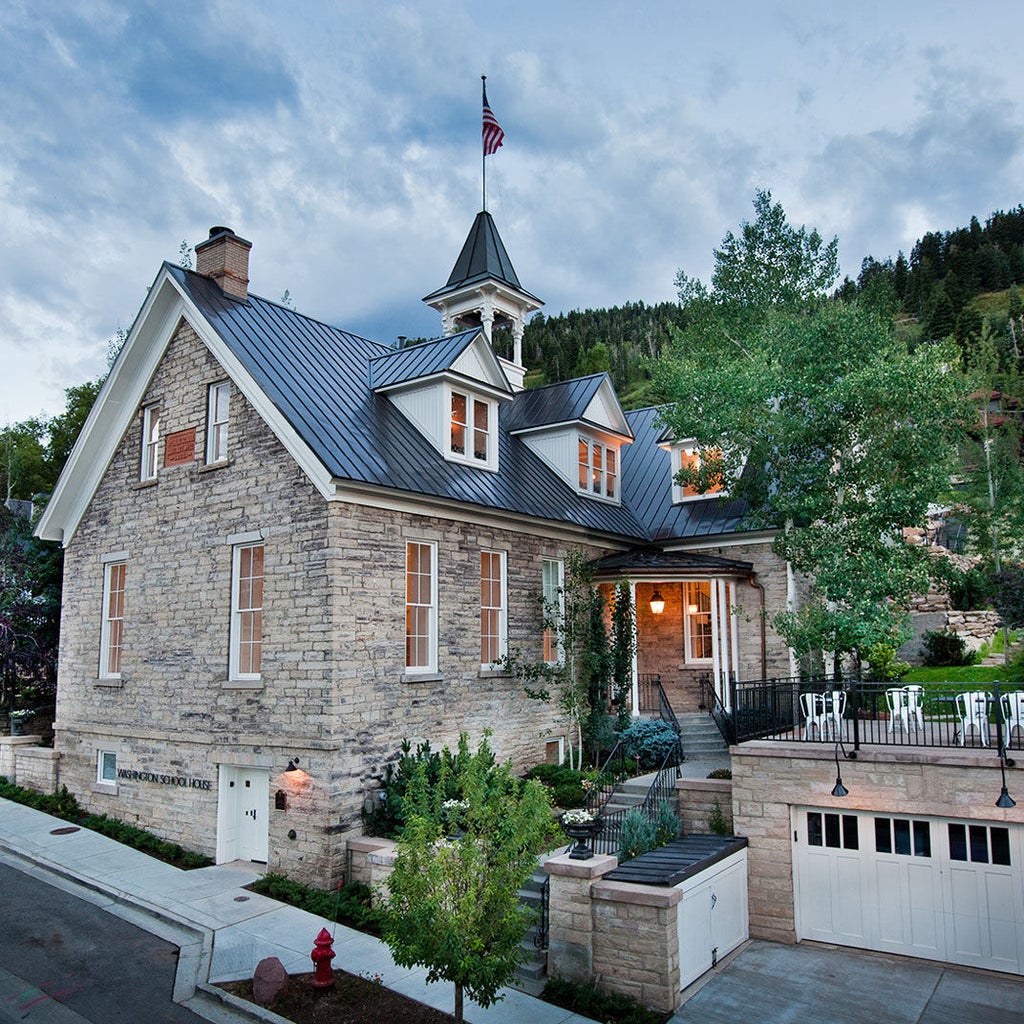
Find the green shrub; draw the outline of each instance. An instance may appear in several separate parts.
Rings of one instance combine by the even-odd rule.
[[[679,818],[666,801],[663,801],[659,804],[654,822],[656,830],[656,846],[660,846],[673,841],[679,837],[681,829],[681,823]]]
[[[978,565],[963,572],[955,572],[949,581],[948,588],[952,606],[955,610],[968,611],[984,609],[991,606],[995,583],[994,577]]]
[[[652,769],[660,767],[665,758],[678,744],[678,738],[674,730],[665,722],[652,719],[639,719],[621,733],[620,738],[628,756],[637,760],[641,768]]]
[[[706,777],[707,779],[728,780],[732,780],[732,772],[730,768],[717,768],[708,773]]]
[[[893,682],[901,680],[910,669],[910,664],[898,659],[896,648],[888,644],[879,643],[873,646],[868,652],[867,658],[872,680],[880,682]]]
[[[580,781],[579,783],[562,783],[555,786],[551,789],[551,800],[558,807],[565,809],[579,807],[585,803],[587,794]]]
[[[623,818],[621,827],[619,859],[624,862],[649,851],[657,846],[658,829],[656,823],[647,817],[640,808],[632,808]]]
[[[957,634],[949,630],[941,631],[926,631],[922,638],[922,658],[924,665],[932,667],[959,666],[967,666],[975,663],[975,652],[968,651],[965,641]]]
[[[707,822],[708,831],[712,834],[719,835],[731,835],[733,830],[732,822],[723,811],[719,800],[715,799],[708,815]]]
[[[543,764],[530,769],[525,775],[525,779],[539,781],[549,789],[552,803],[561,808],[572,808],[582,806],[586,800],[587,791],[584,782],[587,778],[585,773],[563,765]]]
[[[335,891],[321,889],[291,880],[287,876],[276,873],[268,873],[255,881],[250,889],[275,900],[293,906],[330,921],[335,921],[362,931],[377,935],[381,934],[377,913],[371,905],[371,892],[368,886],[361,883],[342,885]]]
[[[631,997],[622,994],[601,992],[592,985],[575,982],[558,977],[548,979],[542,994],[544,1000],[579,1015],[610,1024],[663,1024],[669,1015],[649,1010]]]
[[[45,794],[22,788],[11,783],[4,777],[0,776],[0,796],[43,812],[76,823],[83,814],[75,796],[67,790],[66,786],[62,786],[59,792],[54,794]]]

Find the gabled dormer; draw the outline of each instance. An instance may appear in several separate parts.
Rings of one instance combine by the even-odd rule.
[[[621,499],[621,447],[632,442],[633,435],[607,374],[600,374],[535,389],[517,394],[504,422],[509,433],[518,437],[554,470],[580,495],[597,500],[619,503]]]
[[[512,388],[500,362],[487,342],[481,329],[477,328],[453,336],[418,344],[370,360],[370,386],[375,393],[387,396],[430,442],[446,460],[492,471],[498,471],[498,406],[512,399]]]
[[[446,284],[422,299],[440,313],[445,335],[480,326],[489,344],[493,341],[493,329],[508,326],[513,338],[513,355],[511,360],[500,359],[504,373],[516,391],[521,390],[525,369],[522,358],[522,340],[527,316],[542,307],[543,302],[523,289],[490,213],[482,211],[477,216]]]

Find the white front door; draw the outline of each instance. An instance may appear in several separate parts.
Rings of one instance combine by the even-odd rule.
[[[266,769],[221,765],[219,780],[217,862],[221,863],[236,860],[246,860],[266,863],[268,854],[269,773]]]
[[[1024,830],[1020,826],[878,812],[841,813],[834,810],[801,808],[794,811],[794,882],[797,937],[1015,973],[1024,975]]]

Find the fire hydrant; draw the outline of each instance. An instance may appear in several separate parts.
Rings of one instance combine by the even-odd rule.
[[[332,938],[327,929],[323,928],[314,941],[314,948],[310,955],[315,968],[312,984],[314,988],[323,989],[332,987],[334,983],[331,966],[331,961],[335,956],[332,946]]]

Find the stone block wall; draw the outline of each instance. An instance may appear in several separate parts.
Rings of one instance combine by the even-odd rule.
[[[39,746],[22,746],[14,748],[16,755],[15,782],[21,787],[45,794],[52,794],[58,789],[58,774],[59,756],[52,748]]]
[[[917,815],[1024,824],[1024,803],[1006,810],[992,806],[1001,786],[998,762],[992,751],[975,752],[946,749],[875,747],[861,749],[856,760],[842,763],[843,780],[850,793],[844,799],[831,796],[836,774],[833,751],[829,746],[755,741],[731,748],[733,777],[733,813],[736,833],[748,839],[750,937],[791,943],[796,941],[793,878],[793,809],[797,807],[875,811],[906,816]],[[1010,787],[1013,792],[1017,772],[1010,772]]]
[[[732,818],[732,781],[719,779],[681,779],[676,782],[679,815],[681,823],[681,835],[697,833],[704,834],[712,832],[710,825],[716,806],[723,817],[731,828]]]
[[[42,737],[35,735],[14,736],[0,736],[0,775],[12,783],[23,786],[28,787],[28,783],[19,779],[19,755],[25,751],[39,746]],[[45,788],[38,791],[48,793],[53,791],[56,787],[56,777],[53,788]],[[25,768],[26,778],[29,769]]]

